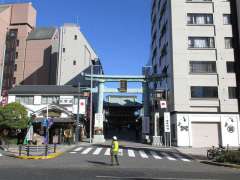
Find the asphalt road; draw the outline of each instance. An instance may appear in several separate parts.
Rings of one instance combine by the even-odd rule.
[[[21,160],[3,156],[0,157],[0,180],[11,180],[15,179],[22,180],[78,180],[82,179],[87,180],[104,180],[119,179],[148,180],[155,179],[178,180],[190,179],[195,180],[215,179],[236,180],[240,180],[240,170],[214,166],[210,165],[202,164],[197,161],[181,156],[176,152],[171,150],[154,150],[155,153],[151,154],[151,150],[135,148],[127,149],[129,148],[123,149],[122,153],[119,157],[120,162],[120,166],[110,166],[110,156],[106,152],[108,147],[97,147],[91,146],[89,147],[75,148],[61,156],[55,159],[49,160]],[[102,148],[101,151],[97,148]]]

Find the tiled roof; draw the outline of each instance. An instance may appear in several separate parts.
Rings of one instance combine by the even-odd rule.
[[[10,6],[5,6],[7,5],[1,6],[0,4],[0,14],[2,12]]]
[[[77,87],[67,86],[48,85],[20,85],[22,86],[17,86],[9,90],[9,94],[14,94],[18,95],[19,94],[32,95],[37,94],[46,95],[50,94],[49,95],[53,94],[51,95],[59,94],[59,95],[63,94],[67,94],[69,95],[74,94],[78,94],[78,89]]]
[[[56,28],[50,27],[48,28],[37,28],[32,31],[28,36],[27,40],[38,40],[51,39],[53,36],[56,30]]]

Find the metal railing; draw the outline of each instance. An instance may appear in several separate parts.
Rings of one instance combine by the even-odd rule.
[[[56,144],[50,145],[51,144],[48,144],[40,146],[34,145],[19,145],[19,156],[25,155],[30,156],[47,156],[47,155],[52,153],[56,153],[56,148],[57,148]]]

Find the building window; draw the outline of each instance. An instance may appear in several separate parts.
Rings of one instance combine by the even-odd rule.
[[[226,62],[227,69],[227,73],[235,73],[235,62],[229,61],[230,62]]]
[[[16,45],[18,48],[19,44],[19,40],[16,40]]]
[[[225,42],[225,47],[226,49],[230,49],[233,48],[233,43],[232,39],[234,38],[231,37],[226,37],[224,38]]]
[[[14,67],[14,71],[17,71],[17,64],[15,64]]]
[[[63,48],[63,53],[65,53],[65,48]]]
[[[214,38],[212,37],[189,37],[188,40],[188,47],[191,48],[214,48],[215,46]]]
[[[193,73],[216,73],[216,62],[210,61],[190,61],[190,72]]]
[[[18,52],[15,53],[15,58],[18,59]]]
[[[203,86],[192,86],[191,89],[191,98],[218,98],[218,89],[217,87]]]
[[[230,25],[231,23],[231,15],[229,14],[223,14],[223,24],[226,25]]]
[[[59,101],[59,96],[42,96],[42,102],[40,103],[45,104],[49,104],[58,103]]]
[[[188,14],[187,17],[187,23],[190,24],[202,25],[207,24],[213,24],[213,15],[211,14]]]
[[[228,91],[229,99],[237,99],[238,97],[239,92],[238,94],[238,88],[236,87],[228,87]]]
[[[33,105],[34,99],[34,97],[32,96],[16,96],[16,102],[18,102],[22,104]]]
[[[74,37],[74,40],[77,40],[78,36],[76,34]]]
[[[76,65],[76,60],[74,60],[73,63],[73,65]]]

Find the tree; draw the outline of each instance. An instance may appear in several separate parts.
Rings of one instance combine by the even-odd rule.
[[[29,120],[28,115],[27,117],[27,112],[26,108],[19,103],[11,103],[5,106],[0,108],[0,126],[4,126],[13,129],[22,129],[27,128],[27,127]]]

